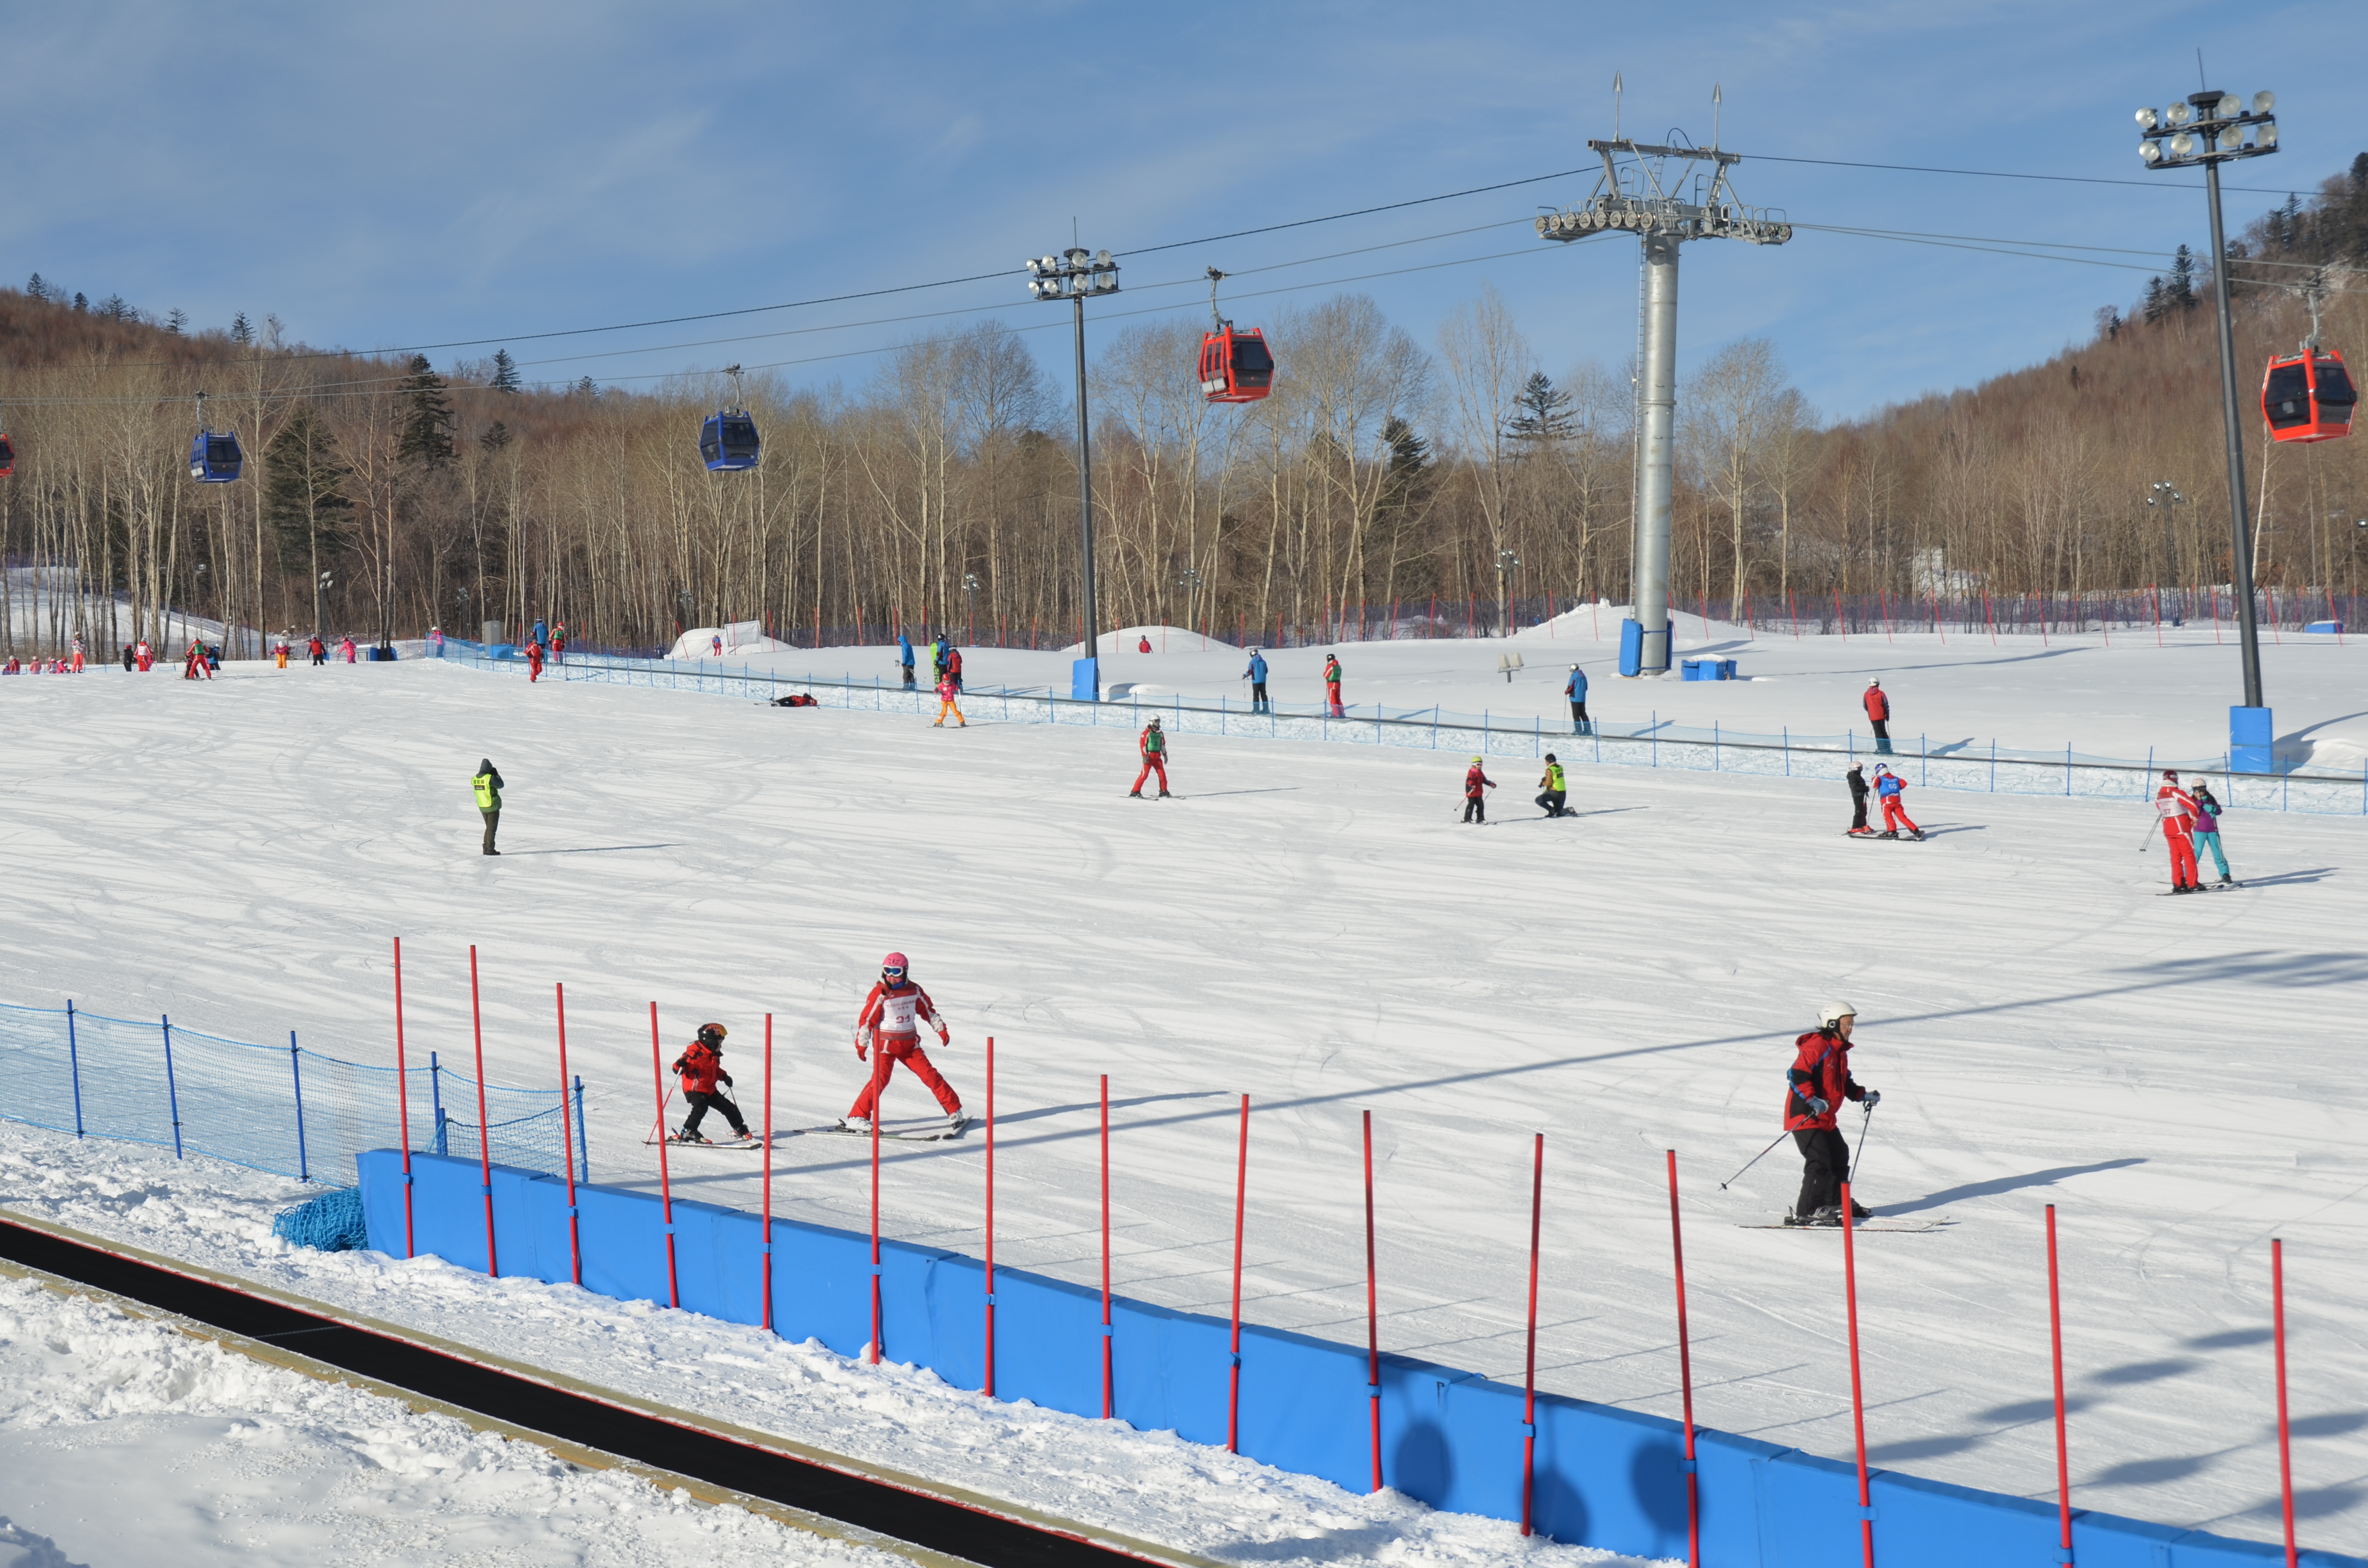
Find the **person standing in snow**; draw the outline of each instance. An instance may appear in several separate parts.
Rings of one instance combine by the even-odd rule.
[[[564,622],[554,625],[552,638],[550,657],[552,664],[563,662],[568,636]]]
[[[526,660],[529,665],[530,685],[537,682],[543,667],[544,658],[543,646],[539,642],[529,642],[525,649]]]
[[[1166,768],[1167,741],[1158,718],[1153,717],[1139,735],[1139,754],[1142,765],[1128,798],[1141,799],[1144,783],[1156,769],[1159,778],[1158,798],[1167,799],[1170,794]]]
[[[722,1066],[721,1051],[727,1031],[720,1023],[701,1024],[693,1040],[671,1066],[679,1077],[683,1097],[691,1108],[675,1140],[683,1142],[707,1142],[698,1129],[709,1109],[719,1111],[732,1128],[735,1138],[746,1140],[752,1137],[734,1101],[715,1092],[718,1085],[732,1085],[733,1078]]]
[[[907,690],[916,689],[915,664],[915,652],[908,636],[900,630],[897,639],[898,654],[902,687]]]
[[[502,806],[501,791],[505,786],[502,778],[489,759],[482,759],[480,767],[472,781],[474,797],[484,821],[483,856],[498,856],[495,840]]]
[[[1870,789],[1863,773],[1863,765],[1854,762],[1845,775],[1852,802],[1852,822],[1848,831],[1850,835],[1864,835],[1873,833],[1868,823],[1868,800]]]
[[[1904,779],[1886,767],[1878,764],[1873,781],[1873,787],[1882,807],[1885,829],[1876,836],[1896,839],[1899,836],[1898,829],[1904,825],[1917,841],[1924,839],[1923,830],[1907,816],[1901,797],[1905,788]]]
[[[1336,654],[1327,652],[1323,676],[1326,690],[1326,700],[1330,717],[1343,717],[1344,711],[1341,698],[1342,669]]]
[[[958,1096],[930,1062],[918,1044],[918,1025],[924,1021],[934,1027],[941,1046],[950,1044],[950,1030],[927,993],[909,978],[909,962],[902,952],[891,952],[883,961],[880,978],[866,997],[855,1027],[855,1048],[860,1061],[870,1059],[872,1069],[869,1081],[839,1125],[841,1131],[862,1133],[871,1132],[881,1096],[895,1063],[901,1062],[930,1091],[948,1119],[949,1130],[958,1131],[968,1120]]]
[[[932,727],[941,727],[948,713],[951,713],[959,727],[966,727],[966,720],[958,706],[958,688],[951,673],[940,669],[936,688],[940,705]]]
[[[1570,665],[1570,674],[1565,685],[1565,696],[1570,704],[1575,734],[1584,735],[1590,733],[1590,722],[1587,711],[1588,678],[1577,663]]]
[[[308,652],[311,666],[315,667],[324,667],[327,661],[327,652],[326,645],[321,635],[316,632],[308,640]]]
[[[71,669],[73,673],[84,673],[85,665],[85,652],[83,638],[78,634],[72,639],[72,648]]]
[[[2200,880],[2201,852],[2207,847],[2218,869],[2220,883],[2225,886],[2234,885],[2229,867],[2222,848],[2218,828],[2222,808],[2205,782],[2199,781],[2192,793],[2194,808],[2195,824],[2192,837],[2197,851],[2197,867]]]
[[[154,664],[154,653],[147,640],[143,637],[137,642],[133,650],[136,667],[142,673],[147,673]]]
[[[1271,709],[1267,688],[1268,665],[1259,649],[1254,647],[1250,650],[1249,662],[1243,677],[1251,683],[1252,712],[1270,712]]]
[[[1141,653],[1149,653],[1154,650],[1146,634],[1140,634],[1137,652]]]
[[[131,645],[127,644],[122,647],[120,661],[123,668],[128,674],[136,670],[136,663],[134,651]],[[284,667],[284,658],[281,665]]]
[[[1474,756],[1465,777],[1463,788],[1465,803],[1461,821],[1467,824],[1475,823],[1486,824],[1485,803],[1485,790],[1497,787],[1496,782],[1486,776],[1481,756]]]
[[[1788,1072],[1783,1126],[1793,1133],[1804,1160],[1803,1183],[1787,1225],[1840,1227],[1839,1187],[1850,1170],[1849,1144],[1837,1127],[1837,1111],[1843,1099],[1857,1100],[1870,1112],[1880,1102],[1880,1093],[1859,1085],[1850,1075],[1848,1059],[1856,1014],[1850,1003],[1834,1002],[1820,1009],[1818,1028],[1796,1037],[1796,1060]],[[1871,1211],[1853,1200],[1851,1218],[1867,1219]]]
[[[958,696],[963,690],[963,661],[958,647],[948,644],[945,672]]]
[[[1862,702],[1873,729],[1878,755],[1888,756],[1894,754],[1886,725],[1891,716],[1891,710],[1887,696],[1882,690],[1879,679],[1871,680]]]
[[[1540,782],[1542,792],[1535,801],[1549,818],[1565,815],[1566,784],[1565,775],[1554,754],[1548,753],[1544,756],[1545,771]]]
[[[340,649],[345,662],[350,665],[356,663],[358,649],[355,641],[349,633],[341,641]]]
[[[2201,891],[2197,856],[2192,837],[2197,818],[2195,800],[2180,787],[2178,772],[2166,769],[2155,801],[2171,863],[2174,893],[2190,893]]]
[[[444,638],[439,627],[431,626],[427,638],[428,657],[443,658]]]

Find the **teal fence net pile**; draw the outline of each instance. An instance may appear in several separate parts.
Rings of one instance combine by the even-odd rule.
[[[575,1131],[575,1174],[586,1176],[580,1077],[567,1090],[576,1103],[565,1108],[562,1090],[485,1085],[484,1137],[480,1139],[476,1081],[442,1064],[435,1052],[403,1074],[404,1105],[398,1107],[394,1067],[356,1062],[303,1048],[292,1032],[286,1045],[257,1045],[188,1029],[169,1019],[128,1020],[84,1011],[71,1004],[57,1009],[0,1005],[0,1118],[82,1136],[152,1145],[336,1187],[354,1185],[358,1152],[400,1147],[405,1113],[413,1150],[477,1158],[482,1144],[495,1163],[558,1175],[565,1168],[568,1126]]]

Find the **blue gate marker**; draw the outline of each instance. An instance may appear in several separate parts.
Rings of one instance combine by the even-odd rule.
[[[69,998],[66,1011],[69,1035],[69,1059],[77,1139],[82,1139],[85,1134],[81,1091],[79,1083],[78,1056],[74,1018],[75,1009],[73,1000]]]
[[[181,1133],[181,1123],[177,1108],[177,1096],[173,1066],[169,1016],[161,1016],[165,1065],[167,1074],[168,1096],[176,1159],[184,1158]]]
[[[301,1073],[301,1062],[296,1031],[291,1029],[290,1035],[299,1158],[299,1180],[310,1182],[303,1121]]]

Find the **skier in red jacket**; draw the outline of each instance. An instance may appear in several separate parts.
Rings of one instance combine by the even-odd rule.
[[[1140,798],[1144,782],[1156,770],[1159,780],[1158,798],[1167,799],[1170,794],[1166,768],[1167,741],[1158,718],[1153,717],[1139,736],[1139,753],[1143,764],[1130,792],[1130,798]]]
[[[918,1043],[918,1023],[927,1022],[934,1028],[941,1045],[950,1043],[950,1031],[926,992],[909,978],[909,961],[902,952],[891,952],[883,960],[880,980],[869,992],[855,1028],[855,1048],[860,1060],[866,1060],[870,1047],[872,1070],[869,1082],[838,1125],[840,1131],[869,1134],[894,1063],[901,1061],[934,1096],[948,1118],[948,1131],[958,1132],[969,1120],[957,1096],[929,1061]]]
[[[542,647],[540,643],[529,642],[526,646],[526,659],[529,665],[530,684],[538,681],[543,666],[544,657]]]
[[[1482,756],[1474,756],[1464,779],[1464,795],[1465,804],[1462,821],[1468,824],[1476,822],[1486,825],[1485,802],[1485,789],[1497,787],[1496,781],[1488,778],[1485,773]]]
[[[1848,1059],[1856,1010],[1848,1003],[1833,1002],[1820,1009],[1820,1028],[1796,1038],[1796,1061],[1788,1072],[1783,1127],[1793,1132],[1805,1161],[1803,1182],[1788,1226],[1840,1226],[1839,1187],[1849,1172],[1849,1145],[1837,1127],[1836,1109],[1843,1099],[1858,1100],[1870,1111],[1879,1103],[1880,1094],[1858,1085],[1850,1074]],[[1870,1210],[1853,1201],[1852,1218],[1866,1218]]]
[[[2200,872],[2192,836],[2197,815],[2195,799],[2180,787],[2176,770],[2165,770],[2155,801],[2170,858],[2174,893],[2190,893],[2200,891]]]
[[[1871,680],[1862,700],[1864,708],[1871,723],[1878,755],[1892,755],[1893,749],[1888,733],[1887,723],[1892,714],[1886,693],[1882,690],[1879,679]]]
[[[732,1128],[734,1136],[745,1141],[751,1135],[734,1101],[715,1093],[718,1084],[729,1086],[734,1079],[721,1065],[721,1050],[727,1032],[720,1023],[707,1023],[700,1027],[695,1039],[672,1065],[679,1076],[683,1096],[691,1108],[674,1142],[707,1142],[698,1129],[710,1108],[719,1111]]]

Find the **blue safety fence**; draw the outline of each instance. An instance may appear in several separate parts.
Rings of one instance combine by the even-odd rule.
[[[964,690],[960,699],[969,716],[998,722],[1138,729],[1156,715],[1169,733],[1366,744],[1536,760],[1552,751],[1560,761],[1839,780],[1852,765],[1887,765],[1911,785],[1940,790],[2139,801],[2151,798],[2164,767],[2212,781],[2225,809],[2368,816],[2368,764],[2351,773],[2281,762],[2272,773],[2233,772],[2226,756],[2122,758],[2063,750],[2031,750],[1951,737],[1763,733],[1679,725],[1660,721],[1592,721],[1380,706],[1270,703],[1258,710],[1237,700],[1121,695],[1101,702],[1080,701],[1036,688],[979,687]],[[542,678],[652,687],[763,700],[790,692],[806,692],[829,708],[918,715],[934,713],[934,691],[908,689],[892,681],[794,676],[706,662],[588,658],[545,670]],[[495,671],[523,669],[503,661],[467,657],[470,666]]]
[[[1239,1452],[1362,1493],[1371,1485],[1370,1402],[1380,1402],[1383,1483],[1441,1509],[1520,1518],[1524,1426],[1522,1388],[1405,1356],[1383,1355],[1376,1388],[1361,1348],[1247,1324],[1242,1329]],[[1858,1559],[1861,1517],[1873,1517],[1877,1561],[1939,1568],[2058,1562],[2054,1505],[1883,1471],[1873,1474],[1872,1516],[1861,1514],[1853,1466],[1756,1439],[1696,1428],[1703,1562],[1776,1568],[1824,1568]],[[666,1302],[732,1323],[760,1324],[768,1279],[776,1331],[856,1358],[871,1338],[870,1237],[860,1233],[776,1217],[768,1254],[759,1215],[683,1199],[673,1203],[671,1289],[665,1208],[658,1194],[577,1184],[575,1193],[584,1288],[616,1299]],[[1650,1559],[1687,1555],[1686,1464],[1679,1423],[1564,1396],[1537,1396],[1534,1517],[1541,1534]],[[1228,1320],[1120,1299],[1112,1302],[1113,1415],[1135,1427],[1217,1447],[1225,1441],[1233,1360]],[[1090,1417],[1102,1414],[1102,1329],[1098,1291],[1022,1270],[995,1271],[996,1395]],[[985,1375],[985,1266],[961,1254],[882,1239],[881,1358],[927,1368],[955,1387],[981,1388]],[[566,1186],[539,1172],[495,1167],[492,1235],[500,1274],[558,1282],[575,1278]],[[2283,1554],[2276,1548],[2081,1510],[2075,1515],[2075,1553],[2082,1568],[2262,1568]],[[485,1194],[475,1161],[415,1155],[410,1186],[413,1251],[481,1272],[488,1261]],[[405,1256],[404,1176],[399,1153],[381,1149],[359,1156],[360,1190],[371,1248]],[[2362,1559],[2305,1551],[2313,1568],[2368,1568]]]
[[[69,1006],[52,1009],[0,1005],[0,1118],[82,1136],[147,1144],[304,1179],[343,1185],[361,1151],[401,1145],[394,1069],[327,1056],[298,1044],[261,1046],[188,1029],[169,1019],[125,1020]],[[479,1157],[475,1081],[430,1053],[404,1074],[411,1144],[416,1151]],[[494,1159],[513,1166],[558,1173],[565,1160],[561,1090],[486,1087],[487,1144]],[[586,1173],[581,1078],[572,1085],[578,1175]]]

